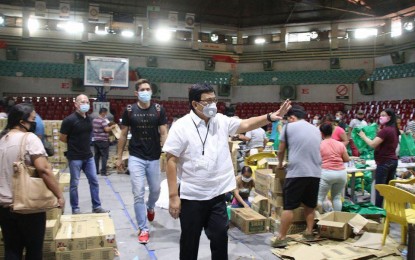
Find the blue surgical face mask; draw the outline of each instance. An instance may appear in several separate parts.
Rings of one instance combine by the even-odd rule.
[[[139,92],[138,93],[138,97],[139,101],[144,102],[142,103],[146,103],[150,102],[152,95],[153,94],[149,91],[141,91]]]
[[[80,107],[80,111],[84,113],[88,112],[90,108],[90,105],[88,104],[81,104]]]

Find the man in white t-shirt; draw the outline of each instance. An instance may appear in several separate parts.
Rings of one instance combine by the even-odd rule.
[[[216,105],[217,101],[214,89],[208,84],[194,84],[189,90],[189,104],[191,108],[190,113],[179,119],[172,125],[163,148],[167,158],[167,167],[166,171],[169,190],[169,213],[175,219],[180,218],[181,231],[180,244],[180,260],[197,259],[201,232],[204,230],[210,242],[211,255],[212,259],[228,259],[228,239],[227,232],[229,225],[229,221],[226,208],[225,193],[232,191],[236,188],[234,172],[228,144],[228,137],[240,133],[249,131],[265,125],[271,122],[282,119],[282,117],[290,107],[290,101],[284,102],[278,111],[264,115],[242,120],[226,116],[217,112]],[[181,184],[176,183],[178,177]]]
[[[238,135],[238,138],[246,142],[246,149],[251,150],[249,149],[258,148],[264,148],[268,140],[266,136],[266,132],[262,127],[249,131],[244,135],[242,134]]]
[[[352,119],[349,125],[350,128],[349,133],[349,138],[351,133],[351,132],[353,129],[353,128],[361,126],[366,126],[368,125],[366,121],[364,119],[364,111],[360,110],[358,110],[356,117],[357,118]]]

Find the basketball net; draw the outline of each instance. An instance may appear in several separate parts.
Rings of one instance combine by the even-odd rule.
[[[113,78],[111,77],[104,77],[102,78],[103,82],[103,87],[105,92],[106,92],[110,91],[111,85]]]

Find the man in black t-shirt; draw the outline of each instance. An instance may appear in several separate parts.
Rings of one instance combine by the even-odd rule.
[[[72,209],[72,214],[79,214],[81,213],[78,202],[78,187],[81,169],[83,170],[89,182],[93,213],[102,213],[109,212],[101,207],[101,204],[99,196],[99,187],[94,159],[90,147],[92,128],[92,119],[87,114],[90,108],[89,100],[86,95],[81,94],[76,98],[75,105],[76,111],[70,115],[63,119],[60,131],[60,141],[67,143],[68,147],[66,154],[68,160],[71,178],[70,179],[70,202]]]
[[[161,147],[164,143],[167,137],[167,120],[164,108],[157,104],[151,104],[151,97],[152,93],[150,83],[144,79],[140,79],[136,84],[136,89],[135,94],[138,98],[138,102],[127,108],[124,112],[122,118],[122,130],[121,135],[118,141],[118,158],[116,164],[118,169],[122,170],[124,167],[122,159],[122,155],[126,142],[128,131],[131,130],[131,139],[129,143],[129,154],[128,165],[134,198],[134,208],[139,230],[140,232],[138,238],[139,242],[144,244],[149,241],[149,230],[147,226],[147,218],[150,222],[154,220],[155,213],[154,208],[160,193],[160,169],[159,160],[161,153]],[[145,182],[146,178],[149,186],[149,197],[146,204],[144,198],[145,192]]]

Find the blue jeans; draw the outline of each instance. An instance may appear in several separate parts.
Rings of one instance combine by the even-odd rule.
[[[388,160],[388,161],[382,164],[378,164],[375,173],[375,183],[378,184],[388,184],[390,180],[394,179],[395,178],[396,170],[398,164],[398,160]],[[376,190],[376,201],[375,203],[377,207],[383,207],[383,197],[379,195],[381,194]]]
[[[138,228],[142,231],[148,231],[146,213],[147,209],[153,209],[157,200],[158,200],[160,193],[160,167],[159,160],[144,160],[134,156],[130,156],[128,162],[128,166],[130,173],[130,178],[132,186],[132,190],[134,197],[134,207]],[[149,186],[149,195],[147,204],[145,204],[144,195],[145,197],[145,187],[146,179]]]
[[[75,210],[79,210],[79,206],[78,187],[80,176],[81,169],[83,170],[88,180],[90,188],[90,192],[92,203],[92,208],[96,209],[101,207],[101,203],[99,197],[99,185],[96,170],[95,162],[93,157],[85,160],[69,160],[69,166],[71,178],[70,181],[70,203],[73,211]]]

